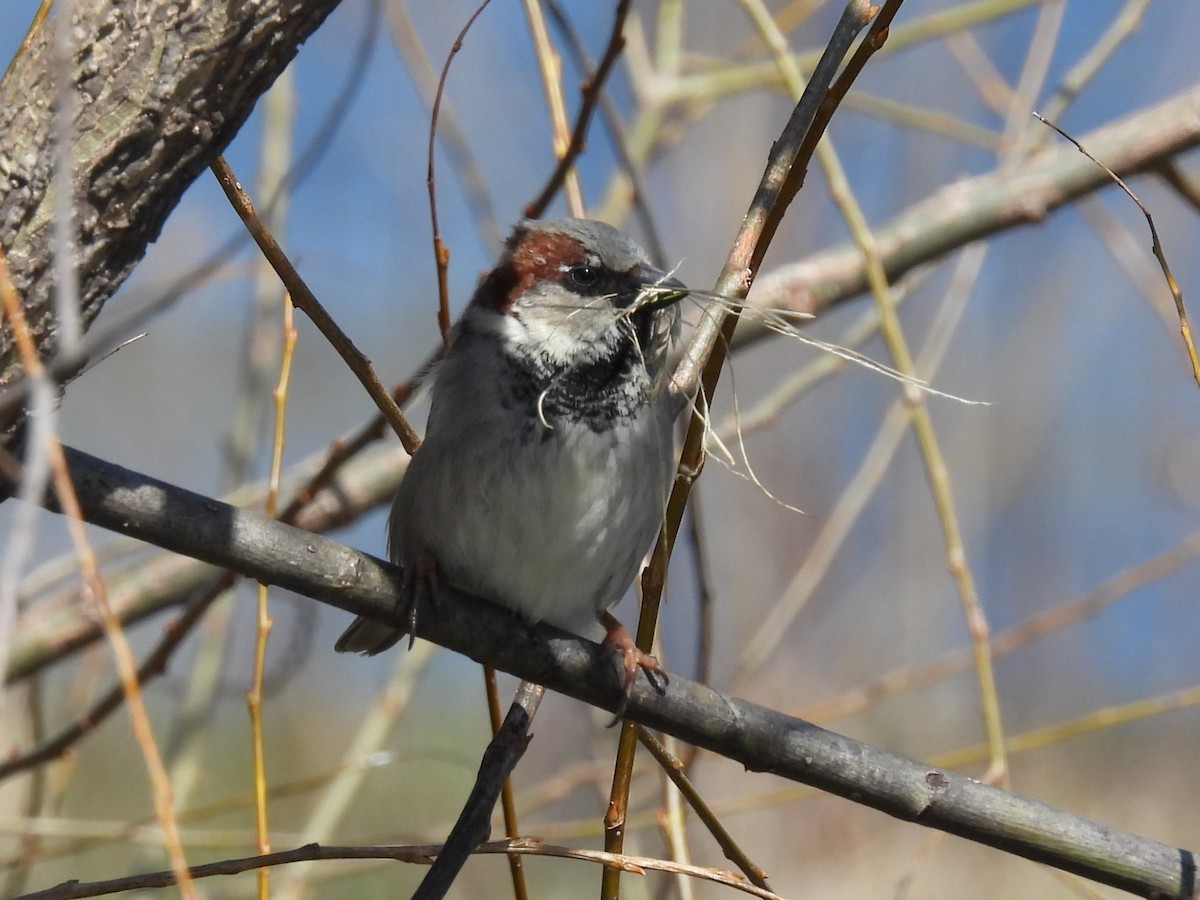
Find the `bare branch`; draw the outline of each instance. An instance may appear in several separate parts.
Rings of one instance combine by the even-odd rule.
[[[643,677],[634,685],[627,707],[627,717],[744,764],[748,770],[769,772],[845,797],[900,818],[954,834],[1143,896],[1193,898],[1196,890],[1194,853],[1101,825],[947,771],[937,769],[675,676],[660,692]],[[99,460],[74,449],[64,447],[85,520],[297,592],[353,613],[404,625],[396,613],[402,573],[398,568],[333,541]],[[420,618],[417,635],[519,677],[612,712],[622,700],[622,676],[618,664],[597,644],[548,626],[530,626],[505,610],[446,585],[438,614]]]

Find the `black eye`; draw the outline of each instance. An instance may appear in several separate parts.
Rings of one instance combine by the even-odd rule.
[[[602,274],[599,268],[584,264],[571,266],[567,273],[568,279],[574,286],[585,289],[593,288],[601,282]]]

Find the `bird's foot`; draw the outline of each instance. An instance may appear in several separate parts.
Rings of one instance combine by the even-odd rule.
[[[415,641],[418,612],[421,604],[425,604],[436,613],[439,602],[441,587],[441,572],[436,560],[428,550],[421,550],[406,569],[403,581],[401,606],[397,607],[397,612],[406,612],[408,638],[408,645],[411,651]]]
[[[668,674],[655,657],[644,652],[638,648],[629,630],[606,610],[598,614],[597,618],[606,631],[606,636],[602,644],[604,648],[612,652],[621,654],[624,676],[621,697],[610,726],[623,718],[639,669],[645,672],[647,677],[660,692],[669,681]]]

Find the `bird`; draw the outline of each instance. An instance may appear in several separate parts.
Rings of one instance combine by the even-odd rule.
[[[620,230],[594,219],[568,218],[549,221],[525,220],[514,226],[495,267],[481,278],[435,373],[425,437],[409,463],[392,505],[388,525],[388,556],[404,569],[410,626],[415,625],[416,598],[423,590],[435,597],[442,581],[511,609],[530,621],[549,623],[577,634],[595,620],[606,630],[605,646],[622,656],[627,697],[639,669],[666,677],[655,658],[638,650],[627,629],[608,611],[627,591],[662,523],[675,465],[673,422],[688,402],[671,389],[667,355],[679,336],[679,301],[690,292],[681,281],[652,265],[645,250]],[[361,616],[338,639],[335,650],[373,655],[394,646],[406,630]]]

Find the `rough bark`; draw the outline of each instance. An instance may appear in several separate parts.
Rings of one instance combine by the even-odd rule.
[[[74,102],[72,134],[75,265],[80,278],[79,311],[85,329],[144,254],[188,186],[232,139],[261,95],[297,53],[299,47],[336,5],[338,0],[240,0],[233,2],[142,0],[74,0],[69,66],[55,66],[53,22],[46,22],[0,83],[0,240],[33,333],[44,358],[54,355],[60,327],[54,313],[53,234],[56,80],[59,69],[68,68]],[[0,331],[0,390],[11,386],[23,376],[9,330]],[[0,429],[10,435],[21,413],[11,409],[0,421]]]

